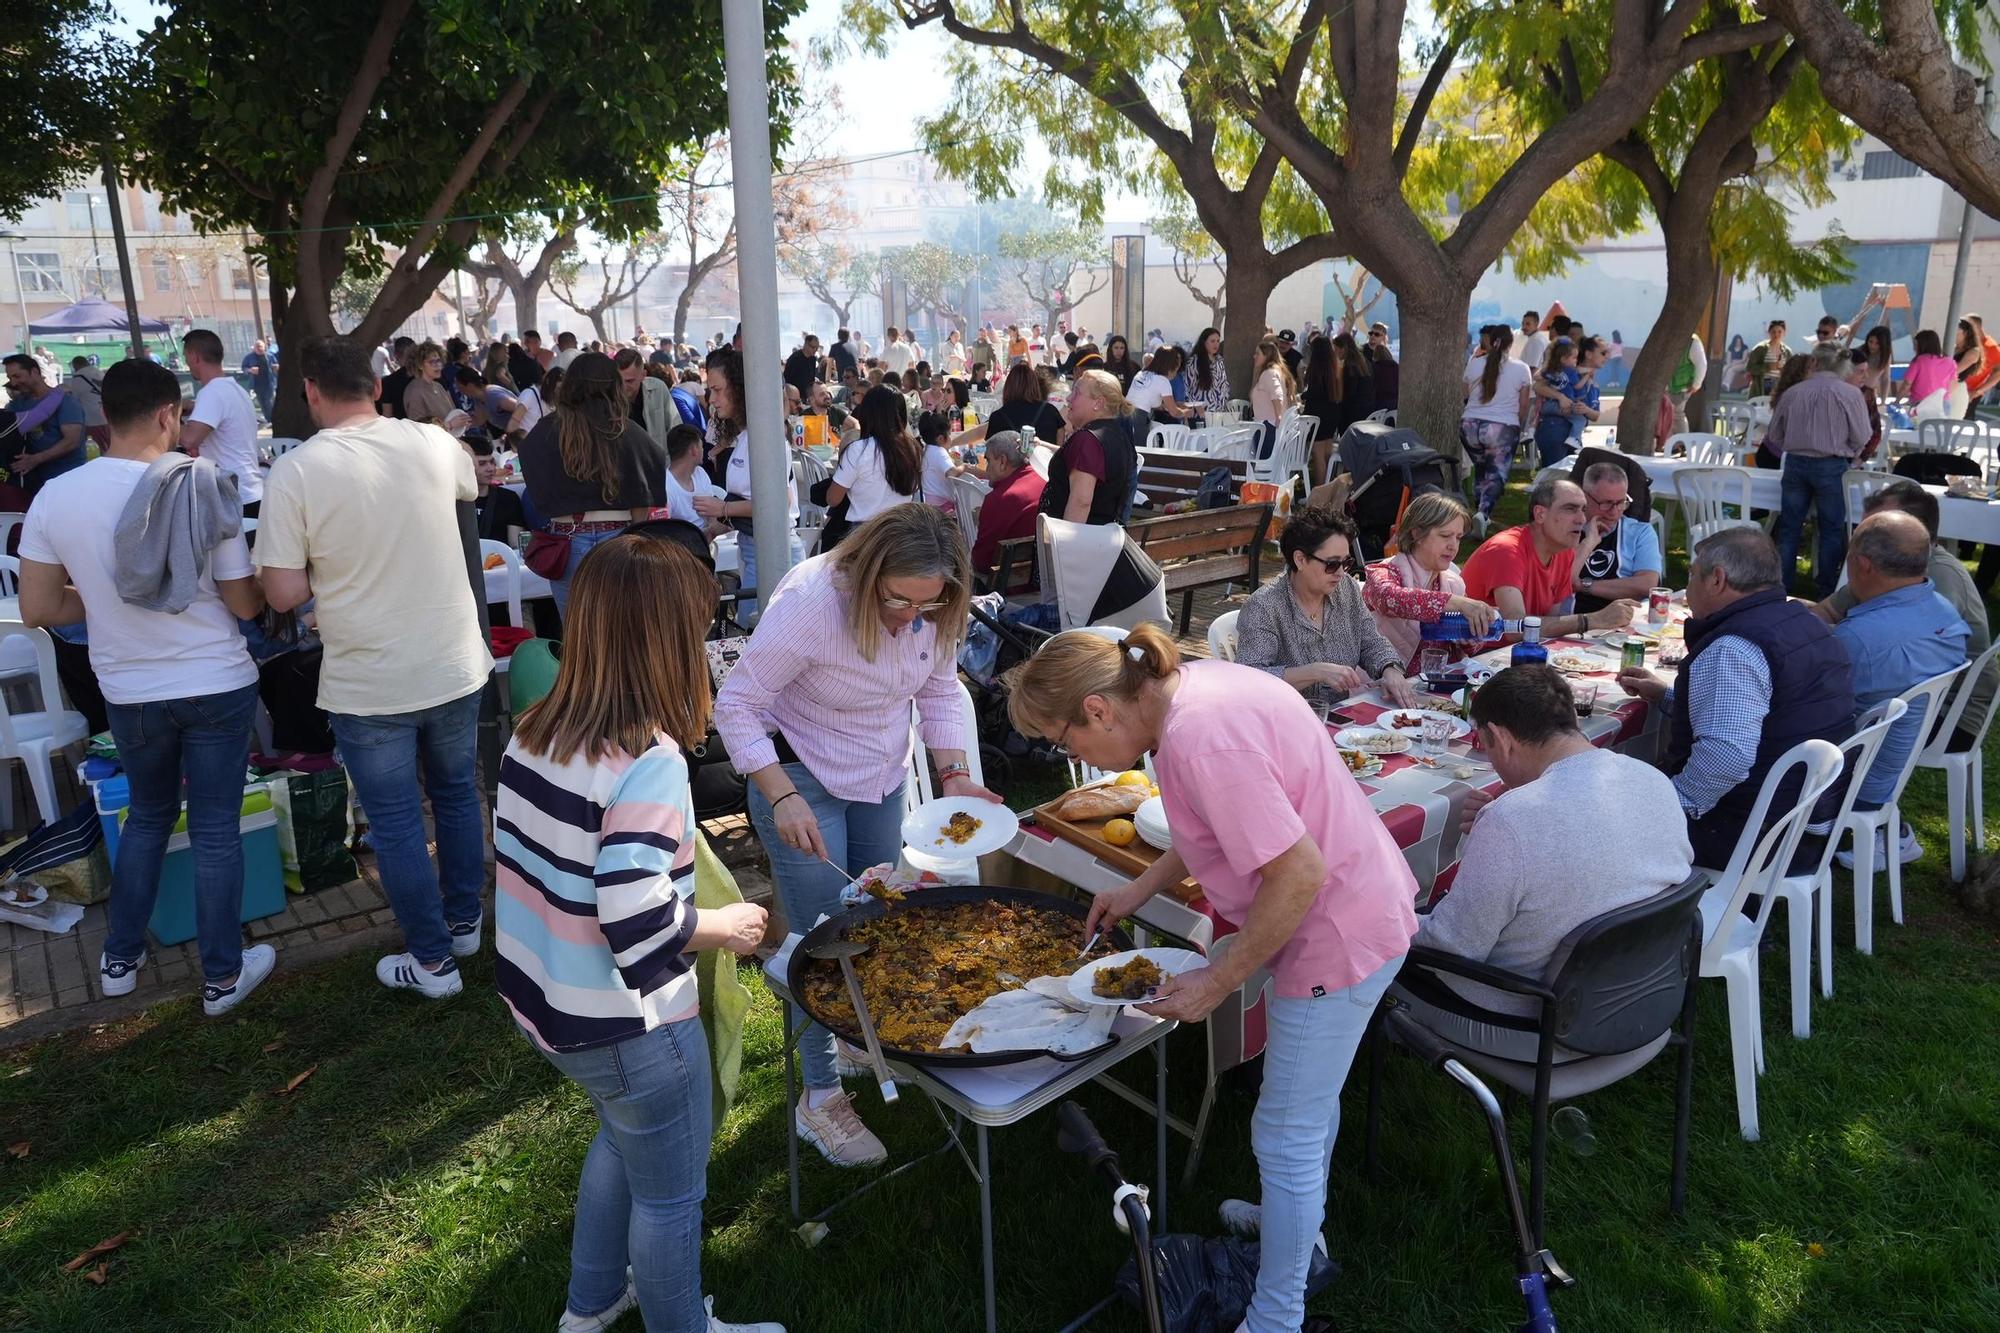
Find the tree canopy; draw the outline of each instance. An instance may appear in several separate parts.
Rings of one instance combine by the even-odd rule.
[[[59,192],[79,176],[95,170],[119,118],[118,104],[133,75],[130,48],[104,29],[112,10],[101,0],[15,0],[0,28],[0,103],[8,107],[11,147],[0,161],[0,218],[16,218],[34,202]]]

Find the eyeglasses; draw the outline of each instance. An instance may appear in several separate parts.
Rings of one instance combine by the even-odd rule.
[[[1065,724],[1061,732],[1051,742],[1053,748],[1057,755],[1066,760],[1075,758],[1075,754],[1066,744],[1067,733],[1075,726],[1074,722]]]
[[[878,600],[883,608],[894,611],[906,611],[913,610],[923,613],[932,613],[942,609],[949,604],[943,601],[927,602],[914,602],[896,596],[882,595]]]
[[[1628,495],[1614,500],[1601,500],[1594,497],[1589,497],[1589,503],[1592,507],[1610,510],[1624,510],[1630,507],[1632,501]]]

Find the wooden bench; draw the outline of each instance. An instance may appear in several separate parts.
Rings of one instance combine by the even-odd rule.
[[[1261,558],[1273,514],[1272,504],[1230,506],[1137,520],[1124,527],[1128,536],[1163,569],[1165,591],[1183,596],[1177,630],[1184,635],[1191,619],[1194,594],[1199,588],[1239,582],[1254,590],[1261,581]],[[997,571],[990,587],[1011,594],[1022,589],[1021,571],[1034,571],[1037,539],[1023,538],[999,543]]]
[[[1166,450],[1140,449],[1139,454],[1138,490],[1145,496],[1147,509],[1156,514],[1171,503],[1195,500],[1202,478],[1216,467],[1227,467],[1231,474],[1231,500],[1238,498],[1244,483],[1248,478],[1248,462],[1242,459],[1215,458],[1204,454]]]

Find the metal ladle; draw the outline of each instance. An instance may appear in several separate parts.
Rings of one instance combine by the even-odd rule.
[[[811,947],[808,952],[814,960],[836,960],[840,966],[863,1039],[885,1103],[894,1104],[898,1100],[899,1092],[886,1064],[852,959],[868,951],[868,944],[860,941],[836,938]]]

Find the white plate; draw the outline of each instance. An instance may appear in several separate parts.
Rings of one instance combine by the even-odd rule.
[[[1380,774],[1386,766],[1384,762],[1379,756],[1367,755],[1368,762],[1358,770],[1350,769],[1350,774],[1358,780],[1367,778]],[[1351,753],[1364,753],[1359,751],[1351,751]]]
[[[931,800],[905,816],[901,830],[905,846],[930,856],[961,860],[974,858],[1004,848],[1019,830],[1018,816],[1006,806],[980,798],[947,797]],[[941,830],[951,817],[961,811],[980,821],[979,829],[964,844],[954,843],[942,836]]]
[[[30,882],[24,882],[0,889],[0,905],[17,910],[31,909],[40,906],[48,900],[48,890],[43,886]],[[26,894],[25,898],[19,899],[14,898],[16,893]]]
[[[1414,738],[1419,734],[1419,727],[1399,729],[1392,726],[1392,718],[1403,717],[1419,719],[1430,718],[1439,718],[1453,724],[1452,740],[1471,734],[1471,724],[1463,719],[1439,710],[1421,709],[1398,709],[1385,711],[1378,720],[1377,727],[1398,734],[1407,734]]]
[[[1171,836],[1162,799],[1154,796],[1145,802],[1134,814],[1134,824],[1139,837],[1157,850],[1171,850]]]
[[[1144,999],[1131,1001],[1096,995],[1091,989],[1096,972],[1107,966],[1121,965],[1139,956],[1145,957],[1169,976],[1177,976],[1207,967],[1206,959],[1200,954],[1190,950],[1167,947],[1153,947],[1121,953],[1087,964],[1069,978],[1071,996],[1079,1002],[1095,1005],[1122,1005],[1147,1003]]]
[[[1550,654],[1549,664],[1560,672],[1567,675],[1584,675],[1604,673],[1615,673],[1619,668],[1619,662],[1596,654],[1568,651]]]
[[[1338,747],[1379,755],[1405,752],[1411,748],[1412,737],[1375,726],[1356,726],[1344,728],[1335,733],[1334,740]]]

